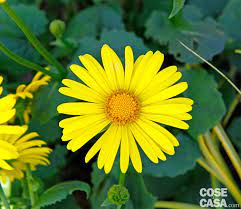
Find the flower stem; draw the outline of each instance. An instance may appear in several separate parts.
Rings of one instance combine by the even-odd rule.
[[[3,205],[5,208],[6,209],[11,209],[11,207],[10,206],[7,198],[2,187],[1,182],[0,184],[0,197],[3,203]]]
[[[241,161],[239,157],[230,140],[225,132],[223,128],[219,123],[215,128],[214,126],[214,131],[215,131],[225,150],[238,174],[241,180]]]
[[[125,174],[121,172],[120,171],[119,181],[119,185],[120,185],[124,186],[125,182]]]
[[[33,189],[33,179],[31,170],[29,165],[26,165],[26,173],[27,183],[29,194],[31,205],[32,207],[35,203],[35,195]]]
[[[226,164],[220,152],[218,146],[218,142],[220,141],[216,141],[216,135],[213,136],[213,139],[210,133],[208,132],[206,132],[204,136],[205,136],[205,141],[208,148],[212,154],[217,163],[221,167],[222,167],[226,174],[231,178],[232,178],[232,176],[227,165]]]
[[[65,77],[67,73],[67,70],[55,59],[41,43],[31,31],[21,18],[19,17],[9,5],[7,2],[6,3],[0,4],[4,10],[17,25],[22,31],[25,35],[26,37],[35,48],[46,60],[50,64],[56,67],[57,71],[58,70],[62,77]]]
[[[201,136],[199,140],[200,149],[205,157],[207,162],[206,163],[204,159],[200,160],[198,160],[198,163],[203,167],[210,173],[214,176],[229,189],[230,192],[233,196],[236,201],[240,204],[241,204],[241,193],[238,187],[235,183],[232,176],[229,176],[229,175],[225,170],[222,164],[221,166],[220,163],[217,163],[217,160],[208,149],[206,145],[203,137]]]
[[[40,71],[41,72],[52,77],[55,80],[59,80],[61,79],[60,76],[47,70],[41,66],[32,62],[29,61],[17,55],[10,50],[0,42],[0,50],[7,56],[13,60],[17,63],[23,66],[32,70]]]
[[[200,207],[196,205],[184,203],[177,202],[165,201],[159,201],[155,203],[155,208],[163,208],[178,209],[204,209],[204,207]]]
[[[227,113],[223,121],[223,125],[225,128],[228,123],[233,113],[240,101],[241,97],[241,95],[239,94],[237,95],[236,96],[231,104]]]

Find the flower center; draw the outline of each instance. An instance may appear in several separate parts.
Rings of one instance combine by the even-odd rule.
[[[140,110],[140,107],[139,102],[137,97],[131,93],[127,91],[117,91],[110,95],[107,100],[105,108],[106,113],[108,118],[114,123],[121,124],[123,125],[134,121],[138,118]]]

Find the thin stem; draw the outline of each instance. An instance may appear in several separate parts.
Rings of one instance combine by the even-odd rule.
[[[227,175],[231,178],[232,178],[232,176],[227,165],[226,164],[220,152],[216,141],[215,142],[216,138],[212,138],[209,132],[206,132],[204,136],[205,136],[205,140],[206,144],[213,156],[219,166],[221,166]],[[217,137],[215,136],[217,135],[213,136],[213,137]]]
[[[228,83],[230,83],[231,86],[240,94],[241,94],[241,92],[237,86],[223,73],[217,68],[212,64],[205,59],[190,48],[182,42],[180,41],[178,42],[185,48],[196,56],[200,59],[207,64],[218,73],[225,79],[226,79]]]
[[[119,185],[120,185],[124,186],[125,182],[125,174],[121,172],[120,171],[119,181]]]
[[[56,80],[60,80],[60,76],[47,70],[41,66],[32,62],[29,61],[17,55],[10,50],[6,47],[0,42],[0,50],[7,56],[11,59],[13,60],[17,63],[23,66],[32,70],[39,71],[45,74],[50,76],[54,79]]]
[[[241,180],[241,161],[238,155],[231,142],[229,138],[225,132],[223,128],[219,123],[215,128],[214,126],[214,131],[215,131],[225,150],[238,174]]]
[[[35,203],[35,195],[33,189],[33,179],[31,170],[29,165],[26,165],[26,175],[28,188],[29,194],[31,205],[32,207]]]
[[[224,168],[217,163],[215,158],[212,155],[206,146],[205,142],[203,137],[200,137],[199,142],[200,148],[203,153],[203,154],[207,160],[207,161],[210,166],[210,168],[207,167],[207,165],[203,165],[207,168],[207,171],[210,171],[212,175],[216,176],[219,180],[221,182],[228,188],[236,201],[240,204],[241,202],[241,193],[239,190],[232,177],[229,176],[226,172]],[[210,170],[211,169],[209,168],[214,169],[214,171]],[[203,162],[201,163],[203,164]]]
[[[10,205],[6,196],[2,187],[1,182],[0,185],[0,197],[3,203],[3,205],[5,208],[6,209],[11,209]]]
[[[205,159],[201,157],[201,158],[197,160],[197,163],[202,167],[208,172],[212,175],[216,177],[221,183],[224,183],[221,177],[216,171],[217,170],[215,170],[209,165],[208,164],[205,160]]]
[[[178,209],[204,209],[204,207],[201,207],[196,205],[184,203],[177,202],[165,201],[159,201],[155,203],[155,208],[163,208]]]
[[[223,121],[223,125],[225,128],[228,123],[233,113],[240,101],[241,97],[241,96],[239,93],[234,99],[230,106],[228,111]]]
[[[218,173],[216,169],[214,169],[210,166],[208,164],[203,158],[199,159],[196,161],[206,170],[211,174],[217,178],[221,183],[227,187],[234,198],[237,202],[237,203],[241,204],[241,193],[237,186],[235,185],[233,181],[228,178],[222,170],[218,170],[220,171]]]
[[[56,67],[56,68],[60,73],[63,76],[61,77],[65,77],[67,73],[67,70],[55,59],[41,43],[31,31],[21,18],[13,11],[7,2],[6,3],[0,4],[4,10],[17,25],[22,31],[25,35],[26,37],[35,48],[46,60],[50,64]]]

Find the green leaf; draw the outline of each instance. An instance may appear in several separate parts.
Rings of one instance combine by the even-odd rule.
[[[169,18],[171,18],[175,16],[183,7],[185,3],[185,0],[173,0],[173,8],[170,15],[169,14]]]
[[[46,186],[52,186],[57,183],[60,179],[61,176],[60,175],[62,172],[62,170],[66,164],[67,150],[65,146],[59,144],[60,138],[58,142],[57,140],[56,142],[58,145],[54,148],[52,153],[49,155],[49,159],[51,163],[49,166],[44,166],[38,167],[38,169],[33,173],[38,177],[45,182],[44,183],[46,189]]]
[[[204,16],[214,16],[220,15],[220,14],[225,6],[229,0],[212,0],[212,4],[210,4],[210,0],[192,0],[187,3],[189,4],[198,7],[201,11]]]
[[[219,17],[219,22],[221,23],[224,30],[226,34],[228,34],[230,38],[231,38],[238,41],[239,42],[241,42],[241,23],[240,18],[241,20],[241,14],[240,10],[241,6],[241,1],[239,0],[230,0],[224,10],[220,18]]]
[[[133,209],[154,209],[154,206],[156,199],[151,193],[147,191],[143,177],[139,174],[138,174],[134,171],[132,171],[127,177],[127,187],[129,191],[130,195],[130,201],[132,204],[129,203],[129,205],[133,205]]]
[[[188,91],[184,92],[184,96],[188,97],[194,100],[194,105],[191,114],[194,118],[188,122],[190,126],[188,131],[192,137],[197,138],[198,135],[204,133],[215,126],[222,118],[226,111],[225,105],[221,93],[217,89],[217,84],[212,75],[210,75],[203,69],[197,69],[193,70],[183,70],[183,81],[187,82],[189,86]]]
[[[83,191],[87,194],[87,198],[89,196],[90,192],[90,186],[86,183],[79,181],[68,181],[70,182],[66,182],[60,183],[50,188],[43,193],[39,198],[33,208],[35,209],[39,209],[46,206],[54,204],[61,200],[66,199],[67,196],[71,194],[75,191]]]
[[[39,62],[40,60],[40,56],[27,41],[24,35],[14,22],[10,18],[0,7],[0,41],[3,43],[11,50],[15,53],[23,57],[32,61]],[[36,36],[43,34],[46,30],[47,23],[47,19],[44,12],[39,10],[36,6],[17,5],[12,7],[15,12],[21,17],[26,24]],[[21,72],[25,73],[24,68],[15,63],[8,58],[0,52],[0,56],[1,68],[7,70],[9,74],[14,74],[12,75],[20,74]]]
[[[83,37],[88,36],[97,37],[103,31],[108,31],[114,29],[124,29],[124,26],[122,22],[120,14],[119,14],[114,10],[110,7],[103,5],[99,5],[97,6],[93,6],[83,10],[72,19],[69,24],[66,31],[65,37],[69,39],[73,39],[77,41],[77,42]]]
[[[224,50],[225,41],[226,39],[223,33],[218,29],[218,25],[213,19],[209,18],[204,19],[201,15],[199,10],[195,7],[185,6],[183,10],[183,16],[179,16],[171,19],[168,19],[167,13],[156,11],[153,12],[147,21],[145,25],[146,29],[145,32],[145,36],[155,41],[161,45],[168,45],[169,53],[173,54],[177,60],[187,63],[200,63],[201,61],[183,48],[178,42],[178,40],[182,41],[189,47],[196,52],[206,59],[210,60],[216,55],[220,53]]]
[[[43,87],[36,93],[32,102],[32,120],[36,121],[38,119],[38,123],[42,125],[46,125],[46,123],[54,117],[58,115],[57,110],[57,106],[62,103],[74,100],[61,94],[58,91],[61,85],[60,83],[52,81],[48,85]]]
[[[61,128],[59,126],[59,122],[58,117],[56,117],[52,118],[45,123],[41,123],[41,122],[34,114],[34,117],[30,120],[29,125],[29,131],[36,132],[40,135],[42,139],[46,141],[48,144],[52,143],[56,143],[56,141],[60,139],[62,134]]]
[[[80,209],[80,208],[79,204],[78,204],[73,196],[68,196],[67,199],[63,200],[64,201],[59,202],[54,205],[46,207],[43,208],[46,209],[62,209],[66,208],[67,209],[71,206],[71,209]]]
[[[200,157],[200,152],[197,143],[187,136],[188,135],[179,134],[176,136],[180,143],[180,146],[176,148],[176,152],[175,155],[171,156],[167,156],[167,160],[165,161],[161,161],[157,164],[154,164],[149,161],[149,159],[143,157],[143,174],[155,177],[174,177],[185,173],[190,170],[194,168],[196,164],[196,160]]]
[[[241,121],[241,117],[237,117],[233,119],[231,123],[228,127],[227,131],[228,133],[231,138],[232,142],[236,145],[240,153],[241,156],[241,137],[240,133]]]

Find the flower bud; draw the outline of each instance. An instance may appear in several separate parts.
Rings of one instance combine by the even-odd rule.
[[[55,20],[51,22],[49,28],[49,29],[53,36],[55,36],[56,39],[58,39],[62,37],[64,32],[65,32],[65,26],[66,28],[65,22],[64,22],[61,20]]]
[[[125,187],[121,185],[114,185],[109,189],[108,194],[108,198],[111,203],[117,205],[122,205],[128,202],[128,201],[130,197],[129,193],[126,187]]]

